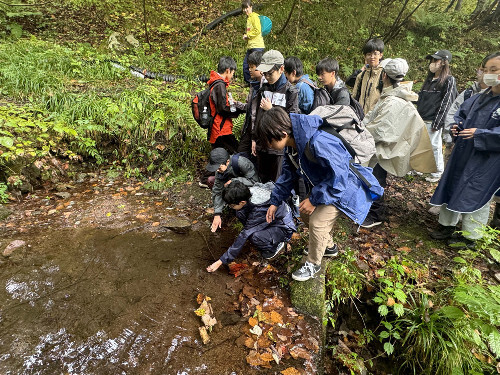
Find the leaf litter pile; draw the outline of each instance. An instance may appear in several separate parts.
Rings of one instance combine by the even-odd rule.
[[[226,284],[226,293],[235,296],[232,309],[240,314],[245,321],[240,330],[240,335],[235,341],[236,345],[247,349],[246,362],[254,368],[275,369],[284,375],[315,374],[317,371],[313,356],[319,352],[318,335],[313,323],[309,323],[303,315],[299,314],[291,307],[288,297],[284,296],[278,286],[279,271],[271,265],[247,259],[242,263],[230,263],[229,268],[230,272],[236,278]],[[202,319],[203,325],[199,330],[204,344],[208,343],[210,339],[208,335],[212,326],[216,324],[209,297],[199,294],[197,300],[199,307],[195,312]]]

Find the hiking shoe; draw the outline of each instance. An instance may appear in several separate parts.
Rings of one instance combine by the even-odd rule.
[[[440,224],[439,225],[439,229],[435,231],[430,233],[430,237],[437,240],[441,240],[450,239],[453,235],[453,234],[456,230],[456,226],[444,226]]]
[[[339,252],[337,244],[335,244],[331,247],[327,247],[324,253],[323,257],[333,257],[337,256]],[[303,254],[307,256],[308,254],[308,248],[306,248],[303,250]]]
[[[382,224],[382,221],[373,219],[369,217],[367,217],[363,223],[362,222],[361,227],[366,228],[371,228],[379,225]]]
[[[303,266],[294,272],[292,273],[292,277],[294,280],[301,281],[305,281],[310,279],[311,278],[320,271],[321,267],[321,265],[316,265],[312,263],[306,261]]]
[[[262,257],[266,260],[271,260],[275,258],[284,248],[285,246],[285,242],[280,242],[273,251],[269,251],[264,253],[262,253]]]
[[[441,208],[441,206],[433,206],[429,208],[428,212],[434,215],[439,215]]]
[[[476,245],[476,241],[474,240],[469,239],[461,235],[457,236],[452,236],[447,242],[447,244],[455,249],[463,250],[467,249],[474,250]]]
[[[434,183],[439,181],[441,177],[442,176],[430,176],[425,178],[425,180],[428,182]]]

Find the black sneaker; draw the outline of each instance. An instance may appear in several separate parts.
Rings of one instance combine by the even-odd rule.
[[[435,231],[430,233],[430,237],[437,240],[444,240],[452,238],[453,235],[456,230],[456,226],[444,226],[440,224],[439,225],[439,229]]]
[[[476,241],[474,240],[469,239],[461,235],[457,236],[452,236],[447,242],[447,244],[455,249],[465,250],[466,249],[474,250],[476,245]]]
[[[373,219],[369,217],[367,217],[363,223],[362,222],[361,227],[366,228],[371,228],[382,224],[382,221]]]
[[[337,244],[335,244],[331,247],[326,249],[324,254],[323,257],[335,257],[337,256],[339,252]],[[308,255],[308,248],[303,249],[303,253],[304,255]]]
[[[266,260],[271,260],[275,258],[285,247],[285,242],[280,242],[273,251],[262,253],[262,257]]]

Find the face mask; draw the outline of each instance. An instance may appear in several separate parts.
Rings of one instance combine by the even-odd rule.
[[[435,63],[430,63],[429,65],[429,69],[431,73],[436,73],[439,69],[441,67],[441,63],[439,62],[433,62]]]
[[[486,86],[492,86],[490,87],[496,86],[500,84],[500,79],[498,79],[499,74],[484,74],[483,77],[483,81]]]

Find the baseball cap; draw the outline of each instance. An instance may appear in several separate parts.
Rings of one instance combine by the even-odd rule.
[[[221,164],[225,164],[229,158],[229,153],[223,148],[214,148],[210,153],[209,162],[206,167],[206,170],[210,172],[215,172],[219,168]]]
[[[276,50],[269,50],[262,55],[261,64],[255,69],[264,73],[267,72],[273,68],[276,64],[283,65],[284,63],[284,58],[282,54],[278,51]]]
[[[452,56],[451,52],[447,50],[440,50],[432,54],[430,54],[426,56],[426,59],[430,59],[432,58],[442,60],[440,59],[444,59],[450,62],[451,62]]]
[[[407,72],[409,68],[408,64],[405,59],[399,58],[393,59],[385,59],[381,61],[379,65],[383,68],[385,73],[391,78],[398,81],[402,81]]]

